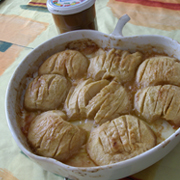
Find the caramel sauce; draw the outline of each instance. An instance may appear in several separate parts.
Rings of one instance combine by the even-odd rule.
[[[24,119],[24,126],[21,127],[21,129],[23,133],[23,135],[24,133],[26,137],[27,136],[30,125],[33,119],[39,114],[41,113],[39,112],[30,112],[24,111],[23,115],[24,113],[24,118],[21,119]]]
[[[75,14],[69,15],[60,15],[52,14],[54,20],[56,25],[59,32],[60,33],[62,33],[74,30],[85,29],[90,29],[95,30],[97,29],[96,20],[95,11],[95,7],[94,5],[89,8],[81,12]]]

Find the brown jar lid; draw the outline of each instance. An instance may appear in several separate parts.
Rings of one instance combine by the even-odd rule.
[[[95,2],[95,0],[48,0],[47,3],[47,7],[50,13],[51,12],[52,14],[65,15],[75,14],[85,10],[91,7]]]

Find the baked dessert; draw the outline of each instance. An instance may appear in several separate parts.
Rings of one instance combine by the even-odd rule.
[[[124,87],[115,81],[112,81],[106,86],[97,94],[90,100],[86,107],[87,111],[87,117],[94,120],[96,124],[101,124],[118,116],[130,112],[132,108],[131,95]]]
[[[94,81],[93,81],[82,88],[79,94],[78,101],[78,103],[80,111],[81,116],[87,118],[87,107],[86,107],[91,99],[99,93],[100,93],[102,89],[110,83],[110,81],[103,79],[102,80]]]
[[[61,104],[66,98],[67,94],[68,93],[71,86],[71,82],[66,78],[63,76],[55,74],[44,74],[46,75],[38,76],[31,81],[28,86],[25,93],[24,100],[24,105],[26,109],[31,110],[44,110],[42,111],[48,110],[52,110],[58,108]]]
[[[66,50],[55,54],[51,56],[43,63],[39,69],[39,75],[46,74],[57,74],[65,76],[67,76],[73,79],[77,79],[83,77],[87,71],[88,65],[89,65],[89,61],[83,54],[78,51],[74,50]]]
[[[138,52],[132,53],[132,54],[127,51],[112,48],[107,54],[104,50],[100,49],[96,52],[96,56],[90,59],[90,64],[88,70],[88,75],[96,80],[102,79],[114,79],[120,82],[126,82],[131,81],[134,77],[138,66],[139,66],[143,59],[143,57],[142,53]]]
[[[65,109],[70,120],[75,120],[81,117],[82,118],[86,118],[87,116],[87,109],[86,107],[89,102],[96,94],[100,92],[102,88],[103,88],[110,83],[108,82],[110,81],[106,80],[92,81],[94,80],[90,78],[86,80],[81,80],[75,88],[73,86],[70,90],[65,102],[64,109]]]
[[[30,79],[25,80],[27,87],[24,96],[24,88],[20,96],[20,104],[18,116],[20,119],[21,128],[26,137],[31,148],[34,153],[42,156],[51,157],[71,166],[84,167],[111,164],[131,158],[148,150],[164,140],[179,128],[180,124],[180,72],[180,68],[178,60],[163,54],[143,52],[138,51],[134,52],[112,48],[101,48],[96,44],[90,40],[86,40],[69,42],[65,48],[66,50],[59,52],[51,56],[40,65],[39,70],[32,75],[33,80],[27,85]]]
[[[91,132],[90,136],[87,143],[87,150],[92,160],[98,165],[105,165],[114,163],[122,161],[133,157],[142,153],[155,146],[156,144],[156,139],[155,135],[149,126],[144,122],[138,118],[134,116],[130,115],[124,115],[126,116],[121,116],[111,121],[108,121],[95,129]]]
[[[88,69],[88,77],[92,77],[93,79],[98,80],[102,79],[102,78],[106,71],[104,67],[103,67],[106,56],[106,51],[104,51],[104,50],[100,48],[99,50],[94,53],[94,57],[92,58],[90,58],[90,63]]]
[[[32,121],[30,126],[29,129],[27,138],[32,148],[36,154],[48,157],[51,157],[63,162],[67,160],[73,155],[78,152],[83,144],[86,142],[86,131],[77,126],[73,125],[70,123],[64,120],[65,118],[66,120],[66,115],[61,111],[57,110],[53,110],[51,111],[47,111],[39,115]]]
[[[158,86],[152,86],[141,89],[136,92],[134,99],[134,106],[136,110],[147,122],[151,123],[159,118],[162,118],[168,121],[169,121],[177,126],[180,126],[180,103],[179,105],[180,99],[180,87],[179,87],[172,85],[160,85]]]
[[[73,119],[77,119],[81,117],[92,119],[94,119],[95,123],[97,124],[101,124],[118,116],[127,113],[131,111],[132,105],[131,100],[131,96],[128,92],[123,86],[118,83],[114,81],[109,82],[108,80],[103,80],[95,81],[95,82],[91,79],[87,79],[87,80],[80,82],[72,91],[71,89],[69,93],[65,103],[65,109],[70,120]]]
[[[69,118],[70,119],[75,119],[75,120],[79,118],[80,116],[80,112],[78,104],[78,100],[79,94],[81,90],[83,87],[93,81],[91,80],[93,79],[86,79],[88,80],[83,80],[79,81],[78,85],[75,87],[73,86],[70,90],[65,102],[64,107],[64,108],[66,111]]]
[[[136,78],[136,82],[140,84],[140,85],[144,87],[152,85],[169,84],[176,85],[180,86],[180,64],[178,60],[174,58],[166,56],[157,56],[146,59],[141,65],[140,65],[137,71]]]

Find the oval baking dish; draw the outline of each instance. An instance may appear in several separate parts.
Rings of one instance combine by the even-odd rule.
[[[142,50],[163,53],[176,58],[180,60],[180,44],[176,41],[164,36],[150,35],[139,36],[123,37],[122,34],[122,27],[130,20],[128,15],[125,15],[120,18],[113,32],[109,35],[93,30],[82,30],[65,33],[57,36],[43,43],[34,49],[24,58],[15,71],[10,81],[7,89],[5,106],[7,122],[13,137],[19,147],[27,156],[38,164],[44,169],[56,174],[75,180],[91,180],[93,179],[98,180],[119,179],[136,173],[150,166],[168,154],[180,141],[180,129],[177,129],[175,132],[162,142],[151,149],[130,159],[109,165],[106,165],[94,167],[73,167],[60,162],[52,158],[50,158],[39,156],[33,153],[29,147],[23,134],[16,120],[18,115],[16,110],[17,108],[17,101],[16,103],[19,88],[23,86],[22,79],[33,69],[37,70],[37,68],[42,63],[42,59],[50,56],[60,51],[64,50],[67,44],[72,41],[84,39],[89,39],[95,42],[99,47],[106,48],[115,48],[124,50],[135,51]]]

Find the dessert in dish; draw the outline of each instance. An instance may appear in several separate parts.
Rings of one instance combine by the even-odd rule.
[[[112,81],[106,86],[96,95],[90,100],[86,107],[87,117],[94,120],[96,124],[101,124],[107,121],[119,116],[120,115],[127,113],[131,111],[131,100],[130,95],[124,87],[118,83],[114,81]]]
[[[53,55],[44,60],[36,72],[32,72],[31,80],[20,97],[23,101],[21,109],[20,126],[33,152],[39,155],[54,158],[68,165],[82,167],[96,166],[110,164],[125,160],[138,155],[152,148],[165,139],[177,129],[180,125],[179,118],[178,94],[179,90],[177,79],[180,78],[178,69],[180,64],[178,60],[163,54],[155,53],[149,53],[141,51],[132,52],[119,49],[98,47],[94,42],[87,40],[75,41],[69,43],[64,50]],[[171,133],[165,133],[166,130]],[[84,159],[88,160],[85,163]]]
[[[163,85],[159,86],[152,86],[138,90],[136,94],[135,95],[134,106],[135,108],[142,116],[147,122],[151,123],[157,119],[158,118],[162,118],[173,123],[178,126],[180,126],[180,103],[179,105],[180,99],[180,95],[179,97],[180,91],[180,87],[179,87],[172,85],[167,85],[161,86]]]
[[[131,110],[132,103],[131,102],[131,96],[124,87],[115,81],[111,81],[105,80],[94,81],[91,79],[87,79],[87,80],[80,82],[71,92],[71,89],[66,100],[65,105],[65,109],[71,121],[72,120],[83,117],[90,119],[94,119],[95,123],[98,124],[102,124],[102,123],[112,119],[119,116],[120,114],[124,114],[130,112]]]
[[[65,50],[67,51],[63,51],[52,56],[45,61],[39,69],[39,73],[40,75],[45,74],[57,74],[65,76],[68,76],[69,78],[76,79],[84,76],[87,70],[89,63],[89,61],[83,54],[78,51],[74,50]]]
[[[87,150],[90,156],[97,165],[105,165],[114,163],[128,159],[142,153],[156,145],[156,138],[154,133],[148,125],[138,118],[134,116],[130,115],[125,115],[112,120],[113,121],[108,121],[100,126],[96,128],[92,131],[88,140],[87,146]]]
[[[24,103],[25,108],[31,110],[49,110],[57,108],[65,99],[68,92],[71,86],[71,85],[70,81],[63,76],[55,74],[45,74],[47,75],[38,76],[29,84],[25,94]]]
[[[62,112],[58,110],[55,110],[51,111],[47,111],[42,113],[34,118],[29,128],[28,135],[28,140],[32,148],[36,154],[42,155],[48,157],[52,157],[58,160],[63,161],[67,160],[70,157],[78,151],[85,142],[86,138],[86,131],[81,128],[70,123],[64,120],[65,118],[66,120],[66,115]]]
[[[134,78],[135,72],[137,68],[142,61],[142,53],[138,52],[133,53],[131,54],[130,52],[121,50],[120,49],[116,49],[112,48],[107,54],[104,50],[100,49],[96,52],[96,56],[90,60],[90,65],[88,69],[88,72],[89,76],[90,76],[96,80],[101,79],[107,79],[111,77],[115,78],[116,79],[120,82],[125,82],[130,81]]]
[[[180,84],[180,78],[179,80],[180,74],[180,64],[178,60],[174,58],[165,56],[157,56],[159,57],[154,57],[146,59],[140,66],[139,68],[138,68],[136,81],[142,85],[144,86],[157,85],[161,83],[168,84],[176,85],[179,86]]]

